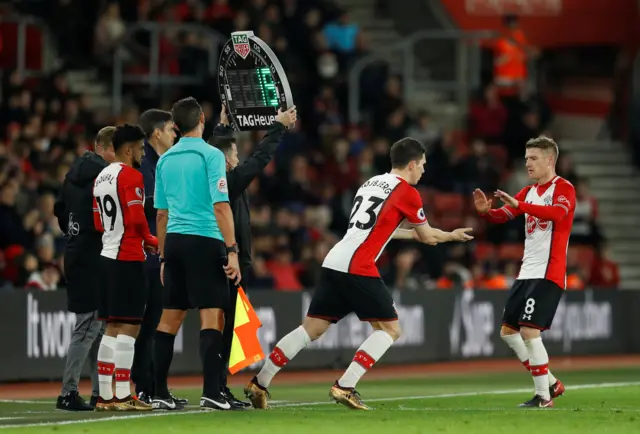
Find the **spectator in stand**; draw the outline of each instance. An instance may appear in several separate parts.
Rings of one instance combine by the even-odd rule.
[[[611,252],[610,247],[602,243],[598,251],[595,262],[592,267],[589,279],[589,285],[598,288],[602,288],[615,289],[619,287],[620,281],[619,269],[617,264],[611,259]]]
[[[483,98],[473,102],[470,107],[469,120],[469,135],[472,137],[480,138],[490,144],[501,144],[503,141],[508,114],[506,109],[500,99],[495,85],[491,84],[485,88]]]
[[[436,144],[441,138],[442,132],[440,128],[433,120],[431,116],[427,111],[422,110],[417,113],[416,121],[407,131],[407,135],[420,141],[424,146],[428,155]]]
[[[585,178],[578,178],[576,186],[576,204],[574,218],[574,222],[571,233],[570,243],[573,245],[592,245],[597,246],[601,238],[597,220],[598,216],[598,204],[596,198],[590,194],[588,182]]]
[[[323,34],[327,42],[329,48],[337,54],[340,60],[341,68],[347,68],[355,58],[358,48],[358,41],[361,33],[358,25],[350,21],[349,15],[347,11],[342,11],[339,15],[337,20],[331,22],[326,25],[323,30]]]

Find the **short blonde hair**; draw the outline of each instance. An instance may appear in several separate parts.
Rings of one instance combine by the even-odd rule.
[[[540,149],[544,151],[550,151],[554,154],[554,159],[557,160],[559,153],[559,148],[556,142],[552,139],[543,135],[528,140],[525,146],[526,149],[535,148]]]
[[[95,143],[96,147],[99,146],[105,149],[109,148],[109,147],[113,146],[113,137],[116,130],[116,126],[108,126],[101,129],[97,134],[95,139]]]

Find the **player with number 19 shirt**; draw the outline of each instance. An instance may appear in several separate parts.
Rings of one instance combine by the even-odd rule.
[[[417,184],[424,172],[425,152],[421,143],[411,138],[405,138],[395,143],[391,148],[391,172],[371,178],[360,187],[355,196],[346,234],[328,253],[322,265],[320,277],[303,324],[280,340],[257,376],[253,378],[245,388],[245,393],[255,408],[267,408],[267,388],[275,374],[283,367],[303,348],[323,335],[329,326],[353,312],[362,320],[370,323],[374,331],[360,346],[347,370],[341,378],[335,382],[329,393],[334,400],[353,409],[370,410],[355,389],[356,384],[366,371],[374,365],[400,336],[401,332],[393,298],[380,276],[376,262],[387,243],[393,238],[413,239],[428,244],[434,244],[451,241],[467,241],[473,238],[467,234],[472,228],[458,229],[449,233],[430,227],[424,212],[421,197],[413,185]],[[407,224],[413,228],[409,230],[400,229]]]

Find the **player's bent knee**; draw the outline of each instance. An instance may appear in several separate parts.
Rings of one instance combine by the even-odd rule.
[[[305,317],[302,325],[311,340],[314,341],[318,339],[325,333],[329,326],[330,326],[331,322],[323,319],[310,317]]]
[[[500,332],[500,336],[502,337],[511,335],[516,334],[518,334],[520,331],[508,326],[504,325],[501,328]]]
[[[374,330],[380,330],[385,332],[390,335],[394,342],[400,338],[402,334],[402,330],[400,326],[399,321],[395,320],[396,321],[379,321],[369,322]]]
[[[528,340],[536,338],[541,336],[541,330],[529,327],[523,326],[520,329],[520,333],[522,337],[524,340]]]
[[[138,335],[141,327],[141,324],[138,322],[137,324],[131,323],[124,323],[120,324],[119,329],[119,333],[117,334],[122,334],[131,337],[135,339]]]

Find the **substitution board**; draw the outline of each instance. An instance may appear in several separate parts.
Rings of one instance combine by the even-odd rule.
[[[276,55],[266,43],[249,31],[239,31],[231,34],[231,39],[227,41],[222,50],[219,62],[219,68],[218,83],[221,101],[227,108],[227,113],[236,131],[262,130],[266,129],[274,122],[278,109],[285,110],[293,105],[293,98],[286,74]]]

